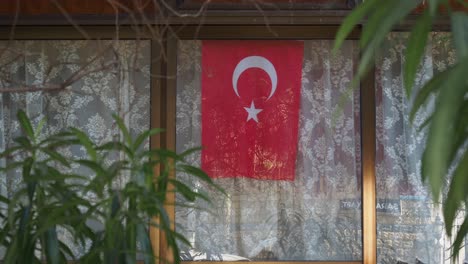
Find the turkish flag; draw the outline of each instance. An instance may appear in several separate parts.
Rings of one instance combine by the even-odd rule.
[[[228,177],[243,177],[268,180],[294,180],[298,138],[298,127],[303,51],[303,41],[256,41],[210,40],[202,43],[202,167],[211,178]]]

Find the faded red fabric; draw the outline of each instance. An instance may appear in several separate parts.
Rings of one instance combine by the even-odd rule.
[[[243,177],[268,180],[294,180],[297,149],[302,64],[303,60],[303,41],[253,41],[212,40],[202,42],[202,167],[211,178],[236,177]]]

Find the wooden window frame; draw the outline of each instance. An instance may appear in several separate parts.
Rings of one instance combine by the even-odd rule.
[[[334,20],[342,20],[341,16],[334,17],[324,22],[307,25],[320,18],[313,16],[308,18],[304,16],[304,21],[296,23],[286,24],[282,23],[286,18],[278,16],[272,25],[258,23],[258,17],[248,17],[246,21],[255,21],[254,25],[220,25],[215,23],[216,19],[201,28],[198,24],[186,25],[180,25],[176,21],[173,26],[155,27],[151,30],[160,30],[161,36],[165,36],[162,41],[151,40],[151,57],[150,122],[151,127],[160,127],[166,130],[166,134],[151,136],[150,148],[166,148],[175,150],[176,130],[176,77],[177,41],[195,39],[296,39],[307,40],[311,39],[330,40],[334,39],[338,26]],[[285,261],[261,262],[255,261],[251,264],[291,264],[295,263],[310,264],[355,264],[359,263],[368,264],[376,263],[377,257],[376,216],[375,203],[376,199],[375,184],[375,145],[376,141],[374,71],[371,70],[366,78],[361,81],[360,91],[361,95],[361,144],[362,166],[362,238],[363,248],[362,261],[341,261],[337,262],[329,261],[298,261],[291,262]],[[69,26],[19,26],[15,28],[14,40],[78,40],[85,38],[76,28]],[[83,26],[82,29],[86,31],[89,38],[94,39],[116,39],[115,26]],[[171,255],[168,251],[164,237],[157,229],[151,228],[150,234],[153,245],[154,252],[171,262]],[[119,39],[151,39],[151,31],[146,28],[135,31],[135,27],[121,26],[118,35]],[[2,26],[0,30],[0,40],[9,40],[11,28]],[[172,220],[175,220],[175,207],[171,205],[166,207]],[[348,39],[359,40],[359,29],[355,29]],[[168,203],[174,205],[175,195],[168,195]],[[198,264],[213,264],[212,260],[205,262],[196,262]],[[165,56],[153,56],[164,52]],[[236,264],[233,262],[223,262],[223,264]],[[188,264],[195,264],[195,262],[184,261]],[[155,168],[156,175],[159,168]],[[175,178],[175,173],[170,176]]]
[[[116,36],[115,26],[80,26],[80,28],[86,32],[88,39],[93,40],[151,40],[150,49],[151,56],[150,65],[150,127],[162,127],[160,110],[161,104],[161,79],[160,79],[162,67],[159,58],[154,58],[153,54],[160,54],[161,49],[159,43],[151,39],[151,33],[146,29],[136,31],[135,28],[126,26],[120,27]],[[83,36],[82,32],[75,27],[69,26],[17,26],[12,33],[12,27],[0,26],[0,41],[19,40],[35,40],[39,41],[44,40],[88,40]],[[154,252],[160,252],[160,247],[159,238],[160,234],[159,230],[150,226],[150,236]],[[158,134],[150,137],[150,148],[158,148],[163,147],[160,135]],[[155,175],[159,173],[159,167],[155,167],[154,170]],[[136,261],[140,264],[143,264],[143,261]],[[67,263],[75,263],[72,260]]]
[[[205,8],[211,10],[254,10],[258,9],[265,10],[350,10],[357,4],[358,0],[336,0],[332,1],[328,0],[273,0],[254,2],[247,0],[215,0],[208,3],[202,0],[177,0],[175,4],[176,8],[180,10],[197,10],[201,8]]]
[[[191,26],[172,27],[166,39],[166,51],[167,59],[166,70],[167,76],[174,76],[168,80],[163,88],[164,92],[165,109],[161,109],[165,113],[165,128],[167,132],[164,140],[166,148],[175,149],[176,143],[176,102],[177,44],[177,40],[227,39],[257,40],[292,39],[309,40],[313,39],[328,40],[334,39],[338,26],[322,25],[302,26],[298,25],[288,26],[283,25],[261,26],[220,26],[214,25],[201,28],[192,24]],[[341,261],[337,262],[329,261],[253,261],[252,264],[291,264],[295,263],[312,264],[355,264],[359,263],[368,264],[376,263],[377,257],[376,217],[375,164],[375,124],[375,107],[374,70],[370,70],[367,76],[361,82],[360,88],[361,130],[362,178],[362,233],[363,248],[362,261]],[[165,249],[163,237],[161,237],[161,256],[171,261],[171,256]],[[217,261],[183,261],[187,264],[212,264]],[[175,221],[175,206],[167,206],[171,220]],[[354,40],[359,39],[360,32],[357,28],[347,39]],[[176,198],[172,194],[168,200],[170,204],[174,204]],[[221,262],[225,264],[235,264],[235,262]]]

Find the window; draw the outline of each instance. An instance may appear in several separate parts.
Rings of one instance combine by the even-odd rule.
[[[376,64],[376,112],[377,145],[376,166],[377,190],[377,215],[378,263],[388,263],[398,261],[414,263],[417,259],[423,263],[450,263],[452,242],[445,235],[445,230],[441,208],[433,202],[426,187],[421,181],[421,161],[428,130],[418,131],[418,127],[431,115],[435,101],[433,97],[424,110],[420,111],[416,117],[414,124],[410,124],[409,117],[412,102],[406,98],[402,82],[402,71],[404,55],[408,34],[395,32],[389,35]],[[455,54],[452,46],[450,34],[442,32],[432,32],[421,68],[418,73],[416,87],[420,87],[435,74],[442,71],[455,62]],[[465,252],[461,249],[459,260],[465,259]],[[459,218],[458,222],[460,226],[464,218]],[[460,212],[459,217],[463,216],[465,212]]]
[[[114,129],[109,114],[116,111],[126,114],[128,123],[136,132],[149,126],[165,128],[167,132],[151,142],[150,147],[160,146],[180,150],[201,145],[201,51],[203,40],[299,40],[305,44],[302,71],[297,168],[296,181],[263,181],[240,178],[219,178],[216,182],[228,191],[226,197],[208,189],[213,205],[199,203],[194,205],[211,211],[178,207],[176,203],[180,197],[169,197],[169,210],[178,230],[191,241],[193,248],[185,247],[182,259],[187,261],[200,260],[220,261],[249,260],[256,262],[318,262],[334,261],[342,263],[414,263],[418,260],[424,263],[447,263],[450,256],[449,241],[445,236],[439,209],[431,202],[420,179],[418,168],[425,133],[416,134],[405,118],[410,103],[404,98],[401,73],[405,33],[391,33],[376,62],[376,68],[367,78],[362,80],[359,89],[346,92],[358,60],[357,33],[352,35],[337,57],[331,56],[330,47],[337,27],[328,25],[306,26],[302,25],[284,25],[259,26],[236,25],[174,26],[163,41],[139,40],[125,26],[121,32],[122,41],[77,40],[83,37],[62,29],[51,35],[49,28],[18,29],[24,39],[13,42],[1,41],[0,47],[7,47],[22,58],[8,66],[8,73],[2,72],[0,84],[6,89],[23,85],[62,83],[79,70],[72,62],[90,60],[97,51],[104,47],[110,48],[93,67],[110,67],[105,72],[90,73],[61,92],[41,92],[0,95],[0,147],[5,148],[18,130],[13,116],[20,107],[39,118],[46,115],[52,131],[71,125],[80,127],[99,140],[112,136]],[[419,76],[419,85],[436,72],[450,64],[453,57],[448,34],[433,33]],[[168,256],[163,239],[154,229],[153,240],[161,256]],[[98,28],[92,38],[113,38],[113,29]],[[16,183],[14,177],[2,178],[1,192],[8,192]],[[189,157],[194,164],[200,164],[200,152]],[[194,180],[193,186],[201,191],[207,189]],[[318,17],[311,17],[306,24],[319,23]],[[0,53],[3,62],[12,53]],[[61,33],[70,40],[56,40]],[[429,105],[426,113],[419,113],[421,119],[431,111]],[[70,150],[69,155],[79,155],[79,150]],[[42,35],[36,40],[28,40],[32,36]],[[460,261],[468,256],[461,251]],[[277,18],[277,25],[285,17]],[[118,67],[111,63],[118,59]]]
[[[223,217],[217,218],[210,214],[176,207],[176,224],[193,243],[192,256],[186,256],[185,260],[226,260],[239,256],[255,261],[319,261],[332,260],[359,261],[370,258],[365,253],[375,250],[378,263],[446,263],[450,261],[451,242],[445,235],[440,209],[433,203],[420,179],[419,165],[425,134],[417,132],[407,119],[411,102],[404,97],[401,72],[405,46],[406,33],[392,33],[376,59],[376,68],[367,78],[361,81],[361,97],[357,101],[356,108],[361,114],[354,129],[363,139],[354,141],[356,175],[360,175],[360,161],[363,169],[363,198],[356,195],[348,200],[349,193],[341,192],[339,184],[340,179],[336,164],[331,165],[329,172],[336,185],[326,202],[328,219],[323,229],[308,226],[301,230],[303,224],[311,219],[302,212],[296,213],[297,198],[303,192],[294,190],[287,194],[283,204],[275,196],[281,197],[282,188],[276,183],[274,195],[268,195],[267,183],[253,184],[246,179],[216,179],[230,194],[221,201],[215,201],[215,212]],[[200,62],[201,41],[182,38],[177,44],[177,59],[176,146],[180,149],[200,142],[200,75],[202,70]],[[434,32],[419,75],[418,85],[422,84],[435,73],[453,63],[454,55],[448,33]],[[317,88],[317,83],[307,85],[303,82],[313,79],[320,83],[321,75],[303,79],[307,66],[307,52],[311,52],[313,46],[322,44],[327,40],[306,40],[303,70],[302,100]],[[315,135],[309,133],[305,142],[301,137],[299,145],[312,152],[318,145],[307,145],[306,141],[313,142]],[[328,113],[326,108],[315,110],[317,102],[307,105],[307,101],[301,101],[301,114],[309,107],[321,114]],[[374,246],[370,229],[372,213],[376,213],[377,233]],[[224,34],[204,35],[200,34],[199,38],[215,39],[218,35],[223,38],[239,38],[239,34],[230,37],[229,27]],[[368,187],[375,179],[376,183],[375,210],[367,204],[374,190]],[[311,212],[321,206],[319,200],[302,203]],[[319,194],[318,190],[304,184],[311,198]],[[323,50],[311,60],[320,60],[327,56],[327,52]],[[317,171],[321,166],[316,163],[303,171]],[[282,34],[291,40],[295,37],[279,30],[277,37],[281,39]],[[431,111],[430,104],[426,113],[421,113],[418,120],[422,121]],[[321,241],[311,251],[303,250],[317,241]],[[364,216],[362,227],[356,213],[361,211]],[[295,232],[308,237],[306,244],[301,242],[302,236],[294,236]],[[267,197],[263,200],[254,196],[259,191]],[[269,38],[252,36],[247,33],[245,39]],[[280,214],[291,217],[280,223]],[[301,126],[307,122],[308,117],[301,116]],[[195,156],[192,161],[198,165],[201,159]],[[460,261],[466,258],[463,249],[459,257]],[[283,238],[289,248],[280,247]],[[298,164],[305,161],[299,152]],[[340,210],[335,214],[335,204],[340,204]],[[313,221],[320,221],[318,215],[313,215]],[[234,255],[223,259],[222,253]],[[344,214],[351,221],[342,221]],[[327,142],[329,149],[337,146]],[[349,41],[345,47],[350,48],[353,42]],[[260,201],[261,206],[255,208],[256,201]],[[256,214],[265,216],[262,222]],[[346,246],[339,246],[339,238]],[[362,160],[357,152],[362,149]],[[249,226],[255,226],[254,231],[248,230]],[[356,186],[348,183],[347,187],[352,188]],[[333,72],[332,62],[329,69]],[[235,214],[242,215],[236,219]],[[360,242],[362,233],[364,241]]]
[[[198,32],[196,38],[215,40],[222,39],[258,40],[287,39],[304,40],[304,62],[302,70],[302,92],[309,93],[301,97],[300,137],[296,182],[279,182],[251,180],[242,178],[216,179],[222,186],[228,189],[228,196],[216,199],[213,210],[222,214],[220,218],[204,212],[175,207],[176,228],[184,233],[196,246],[189,255],[183,255],[185,260],[229,260],[246,258],[255,261],[346,261],[350,263],[359,263],[362,257],[360,150],[360,129],[359,90],[345,98],[338,96],[351,79],[358,54],[357,46],[351,39],[335,61],[331,55],[332,35],[336,27],[298,27],[293,31],[281,26],[272,28],[279,36],[264,31],[263,27],[251,28],[242,35],[242,27],[224,27],[221,34],[214,25]],[[168,117],[168,130],[175,134],[177,138],[170,137],[167,143],[181,149],[201,143],[200,121],[201,95],[201,50],[203,40],[193,40],[195,32],[181,27],[178,36],[179,40],[168,43],[168,54],[174,54],[177,63],[169,62],[167,73],[178,77],[168,82],[168,91],[172,91],[168,100]],[[336,134],[330,133],[333,116],[340,110],[344,111],[343,119],[338,121],[342,126]],[[332,150],[322,149],[321,155],[328,154],[319,158],[310,146],[319,142],[324,145],[331,144]],[[322,166],[315,172],[315,178],[310,176],[314,162]],[[340,180],[327,175],[327,170],[340,175]],[[193,162],[200,165],[200,156],[192,156]],[[326,113],[313,115],[325,109]],[[327,214],[329,207],[333,210],[332,214]],[[312,214],[321,215],[314,220]],[[344,109],[339,108],[344,100]],[[340,154],[333,154],[335,148]],[[334,200],[330,204],[327,199]],[[179,174],[175,177],[185,177]]]
[[[304,56],[301,62],[302,72],[299,123],[298,153],[296,159],[296,174],[294,180],[266,180],[241,177],[214,179],[226,191],[227,196],[215,192],[207,193],[213,202],[213,206],[202,203],[194,204],[195,208],[208,208],[205,212],[191,208],[176,207],[176,226],[192,243],[193,248],[185,248],[194,260],[214,260],[295,261],[331,260],[354,261],[362,259],[361,225],[360,126],[359,95],[358,90],[350,94],[346,93],[353,75],[358,53],[357,42],[350,40],[335,58],[331,53],[332,40],[304,40]],[[178,152],[202,144],[201,136],[202,128],[201,112],[202,104],[201,78],[202,72],[202,40],[179,40],[177,48],[177,100],[176,143]],[[210,45],[229,45],[233,47],[251,44],[248,40],[240,41],[210,41]],[[222,140],[235,141],[241,128],[228,129],[233,135]],[[196,180],[190,184],[196,189],[208,190]],[[194,164],[201,166],[199,153],[191,157]],[[275,45],[274,41],[260,42],[252,42],[262,46]],[[278,138],[276,143],[285,144],[284,139]],[[259,81],[267,78],[258,72]],[[225,58],[219,60],[219,65],[227,63]],[[248,83],[251,90],[256,83]],[[238,92],[245,95],[249,92],[244,90]],[[259,50],[251,50],[255,56]],[[250,78],[247,70],[243,75]],[[221,91],[229,92],[232,88]],[[227,80],[226,86],[232,84]],[[239,84],[243,81],[240,75]]]
[[[20,127],[16,117],[18,109],[25,110],[36,126],[44,117],[46,121],[41,135],[45,138],[71,126],[84,130],[95,143],[108,142],[120,134],[111,115],[118,112],[131,129],[131,133],[137,134],[149,128],[150,107],[150,42],[146,40],[121,40],[117,41],[77,40],[21,40],[13,42],[0,41],[0,59],[1,63],[0,86],[2,90],[17,90],[19,93],[0,93],[0,152],[15,145],[13,139],[21,134]],[[0,191],[8,197],[20,183],[19,171],[10,171],[7,176],[3,171],[0,180]],[[77,255],[84,249],[79,245],[74,243],[74,236],[65,230],[59,230],[59,235],[70,244]],[[81,158],[85,156],[85,150],[70,146],[61,150],[62,154],[69,157]],[[15,156],[0,159],[2,168],[16,161]],[[36,88],[34,92],[28,92],[23,90]],[[71,170],[78,170],[83,168],[75,167]]]

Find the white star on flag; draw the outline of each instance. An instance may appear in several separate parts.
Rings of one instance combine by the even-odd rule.
[[[258,119],[257,114],[264,110],[260,109],[256,109],[253,101],[252,100],[250,107],[251,108],[245,107],[244,108],[248,114],[247,121],[249,121],[251,119],[258,123]]]

